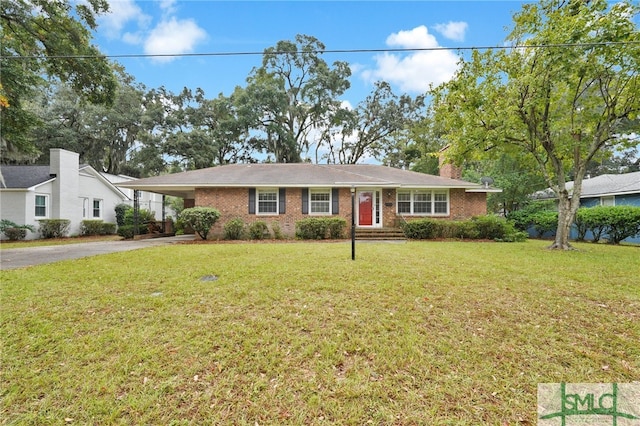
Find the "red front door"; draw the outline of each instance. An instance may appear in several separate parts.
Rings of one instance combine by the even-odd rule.
[[[360,226],[373,226],[373,192],[359,192],[358,225]]]

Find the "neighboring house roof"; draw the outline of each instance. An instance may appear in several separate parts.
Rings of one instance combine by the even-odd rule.
[[[154,177],[116,184],[121,187],[156,192],[188,198],[193,198],[195,188],[222,187],[348,187],[354,186],[358,187],[429,188],[458,188],[475,191],[485,189],[482,185],[464,181],[377,165],[336,165],[301,163],[262,163],[258,164],[234,164]]]
[[[640,193],[640,172],[622,174],[606,174],[583,180],[580,198],[587,198],[607,196]],[[533,198],[542,199],[553,199],[557,198],[554,192],[550,189],[536,192]],[[571,181],[566,183],[567,190],[572,193],[574,182]]]
[[[4,185],[1,189],[26,189],[34,187],[54,179],[56,177],[50,175],[50,167],[47,165],[3,165],[1,168],[2,174],[4,178]]]
[[[50,166],[46,165],[3,165],[1,169],[4,180],[4,184],[0,189],[25,190],[36,187],[47,182],[54,180],[56,176],[50,174]],[[79,166],[79,172],[86,173],[95,177],[110,189],[121,197],[128,199],[128,197],[118,188],[114,186],[112,182],[89,165],[85,164]]]

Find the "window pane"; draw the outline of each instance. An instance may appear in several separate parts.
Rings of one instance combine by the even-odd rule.
[[[431,193],[414,193],[414,214],[424,214],[431,213]]]
[[[606,206],[614,206],[615,204],[614,197],[612,196],[608,196],[610,197],[601,197],[601,205]]]
[[[264,191],[260,191],[258,194],[258,213],[277,213],[277,192]]]
[[[434,211],[435,213],[446,214],[448,209],[447,206],[447,194],[445,193],[435,193],[434,196]]]
[[[397,192],[397,209],[398,213],[402,213],[409,214],[411,213],[411,194],[404,192]]]
[[[330,192],[310,192],[310,213],[330,213]]]
[[[36,195],[35,198],[35,216],[40,217],[46,217],[46,196],[40,195]]]
[[[93,216],[94,218],[98,218],[101,216],[100,212],[101,200],[93,200]]]

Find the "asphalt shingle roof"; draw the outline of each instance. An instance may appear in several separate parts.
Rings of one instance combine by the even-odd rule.
[[[26,189],[42,183],[52,179],[50,175],[50,167],[47,165],[3,165],[0,170],[4,179],[5,184],[2,188],[19,189]]]
[[[581,194],[581,198],[585,198],[610,194],[640,193],[640,172],[634,172],[623,174],[607,174],[583,180]],[[573,188],[573,182],[567,182],[567,188],[571,191]]]
[[[640,193],[640,172],[634,172],[623,174],[606,174],[583,180],[580,198],[588,198],[608,195]],[[555,199],[556,195],[554,191],[549,188],[534,193],[534,198],[541,199]],[[573,180],[566,183],[566,189],[572,192],[574,184]]]
[[[346,187],[351,185],[406,186],[432,186],[474,188],[480,185],[463,181],[376,165],[326,165],[302,163],[294,164],[234,164],[142,179],[120,185],[135,187],[162,185],[185,185],[201,187],[239,186],[318,186],[325,185]]]

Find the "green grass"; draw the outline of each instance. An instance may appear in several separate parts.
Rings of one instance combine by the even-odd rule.
[[[535,425],[538,382],[629,382],[640,378],[640,251],[636,248],[578,244],[579,252],[545,251],[548,242],[531,241],[524,243],[412,242],[404,244],[357,243],[357,261],[350,261],[350,243],[188,244],[107,255],[1,273],[2,424],[182,424],[435,425]],[[202,276],[217,276],[216,281],[201,281]]]
[[[104,236],[86,236],[70,237],[50,239],[46,239],[24,240],[18,241],[0,240],[0,249],[4,249],[23,248],[43,246],[62,245],[102,241],[117,241],[122,240],[122,237],[115,235],[108,235]]]

